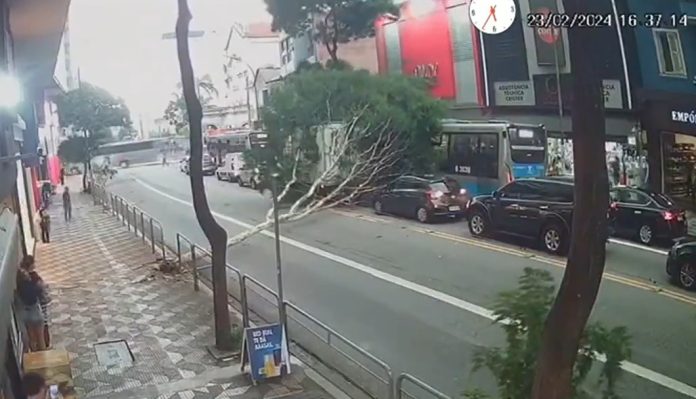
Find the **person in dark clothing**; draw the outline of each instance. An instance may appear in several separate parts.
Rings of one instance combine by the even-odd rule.
[[[41,280],[32,279],[29,270],[34,266],[34,261],[32,256],[26,256],[22,262],[22,267],[17,274],[17,287],[16,291],[17,307],[20,311],[21,318],[25,325],[29,338],[29,346],[32,351],[40,351],[45,350],[44,327],[44,316],[40,304],[41,298],[44,294],[44,286]]]
[[[67,222],[71,220],[72,214],[71,197],[68,186],[65,186],[64,189],[62,196],[64,213],[65,221]]]
[[[48,397],[49,389],[46,381],[44,377],[36,372],[30,372],[25,374],[22,378],[22,384],[24,392],[27,395],[27,399],[45,399]]]
[[[50,333],[49,326],[48,307],[51,301],[51,300],[48,290],[48,286],[36,270],[36,265],[33,256],[26,256],[21,265],[22,271],[27,274],[32,283],[36,284],[37,286],[41,287],[41,291],[39,299],[39,305],[41,310],[43,321],[43,341],[46,349],[50,347]]]
[[[41,231],[41,238],[43,243],[50,243],[50,217],[47,212],[45,208],[41,208],[39,212],[40,219],[39,223]]]
[[[65,184],[65,171],[64,167],[61,167],[60,172],[60,183],[63,187]]]

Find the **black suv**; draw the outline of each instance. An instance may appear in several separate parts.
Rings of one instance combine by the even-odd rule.
[[[477,196],[470,203],[467,209],[470,233],[475,236],[484,236],[497,232],[538,239],[543,249],[550,253],[560,255],[565,254],[569,246],[574,202],[574,184],[572,179],[521,179],[510,183],[489,195]]]

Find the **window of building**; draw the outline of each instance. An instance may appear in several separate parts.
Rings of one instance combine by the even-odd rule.
[[[684,58],[682,47],[678,30],[672,29],[653,29],[655,41],[658,61],[661,75],[681,77],[686,77],[687,73]]]

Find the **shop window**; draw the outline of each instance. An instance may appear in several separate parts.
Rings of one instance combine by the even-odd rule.
[[[680,77],[686,77],[687,73],[679,34],[679,30],[669,29],[653,29],[655,41],[658,61],[661,75]]]

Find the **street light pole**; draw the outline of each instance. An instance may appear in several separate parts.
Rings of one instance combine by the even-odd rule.
[[[252,123],[252,113],[250,97],[250,88],[249,77],[248,73],[245,73],[245,81],[247,102],[248,120],[249,129],[251,130],[253,128]]]
[[[286,318],[284,304],[283,286],[280,241],[280,230],[278,210],[277,185],[278,173],[273,173],[271,177],[272,192],[273,204],[274,224],[275,248],[276,254],[277,279],[278,301],[279,321],[282,326],[286,328]]]

